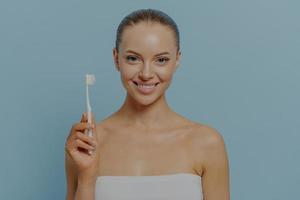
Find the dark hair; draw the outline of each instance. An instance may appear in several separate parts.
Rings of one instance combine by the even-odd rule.
[[[117,29],[117,32],[115,44],[115,48],[119,51],[119,47],[124,29],[129,26],[132,26],[144,21],[149,22],[156,22],[166,26],[170,27],[173,32],[174,33],[176,42],[177,50],[178,52],[180,49],[180,38],[179,31],[177,25],[173,19],[165,13],[159,10],[153,9],[140,9],[134,11],[123,18],[123,19],[120,23]]]

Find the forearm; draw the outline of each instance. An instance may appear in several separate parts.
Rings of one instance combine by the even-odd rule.
[[[76,191],[74,200],[95,200],[95,180],[80,180],[79,178],[78,182],[77,189]]]

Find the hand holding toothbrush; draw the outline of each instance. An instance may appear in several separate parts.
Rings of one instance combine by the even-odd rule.
[[[89,100],[89,86],[94,84],[95,80],[95,76],[92,74],[86,74],[85,84],[86,86],[86,94],[87,112],[82,114],[81,122],[73,125],[69,136],[65,145],[65,149],[67,153],[68,158],[71,157],[77,167],[78,171],[78,178],[82,178],[86,180],[97,177],[97,172],[99,161],[99,153],[97,149],[98,144],[96,126],[93,114],[91,108]]]
[[[93,113],[91,113],[91,119],[92,123],[88,123],[87,113],[86,112],[82,114],[81,121],[77,123],[73,124],[69,135],[66,141],[65,146],[66,158],[74,163],[77,169],[78,173],[78,178],[86,180],[93,180],[97,175],[97,171],[99,167],[99,143],[97,135],[97,131]],[[90,126],[94,134],[90,137],[84,133],[89,129]],[[88,152],[88,150],[93,150],[91,156]]]

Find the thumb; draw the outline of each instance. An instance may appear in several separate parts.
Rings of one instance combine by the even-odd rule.
[[[82,115],[80,122],[87,122],[87,112],[83,112]]]

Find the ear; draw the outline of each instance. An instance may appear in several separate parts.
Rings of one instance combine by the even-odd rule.
[[[178,51],[176,57],[176,70],[179,66],[181,55],[181,51]]]
[[[115,66],[118,72],[119,70],[120,72],[119,61],[118,60],[119,56],[116,48],[113,48],[113,58]]]

